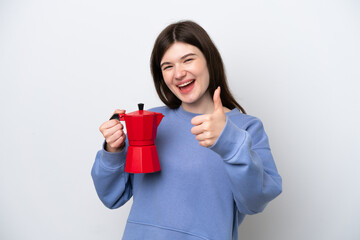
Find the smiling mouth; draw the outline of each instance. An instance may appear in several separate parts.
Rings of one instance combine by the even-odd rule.
[[[195,81],[197,80],[193,79],[178,85],[177,86],[181,94],[186,94],[190,93],[193,89],[195,85]]]
[[[195,83],[195,80],[191,80],[189,81],[179,85],[176,86],[181,89],[186,87],[193,83],[194,81]]]

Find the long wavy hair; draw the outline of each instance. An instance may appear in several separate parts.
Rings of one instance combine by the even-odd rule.
[[[206,60],[209,73],[209,85],[208,90],[212,97],[214,92],[219,85],[221,88],[221,92],[220,96],[223,106],[224,106],[230,109],[238,108],[241,112],[246,113],[244,109],[235,99],[229,90],[224,69],[223,61],[219,52],[207,33],[200,25],[192,21],[180,21],[167,26],[159,35],[156,40],[152,51],[150,63],[152,76],[157,93],[162,102],[170,108],[173,109],[177,108],[181,105],[181,101],[175,96],[167,86],[164,81],[160,64],[164,54],[174,42],[180,42],[186,43],[197,47],[203,54]]]

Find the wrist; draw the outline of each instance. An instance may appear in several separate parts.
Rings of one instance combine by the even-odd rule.
[[[125,145],[125,142],[123,142],[121,146],[117,148],[114,148],[107,144],[107,143],[105,140],[104,149],[108,152],[114,153],[119,152],[120,152],[124,149]]]

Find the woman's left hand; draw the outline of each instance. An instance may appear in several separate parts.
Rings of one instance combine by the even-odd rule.
[[[214,112],[210,114],[206,114],[197,116],[192,119],[191,122],[195,126],[191,129],[191,133],[195,135],[201,146],[208,147],[212,146],[216,141],[220,135],[226,123],[226,117],[224,109],[221,101],[220,94],[220,86],[215,91],[213,96],[214,106]]]

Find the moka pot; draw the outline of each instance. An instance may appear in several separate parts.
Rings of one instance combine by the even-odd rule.
[[[148,173],[160,171],[161,169],[155,142],[158,127],[164,115],[159,113],[143,110],[144,104],[138,104],[139,110],[128,114],[114,114],[110,119],[117,119],[121,121],[125,121],[127,132],[127,136],[129,144],[127,151],[125,171],[129,173]]]

